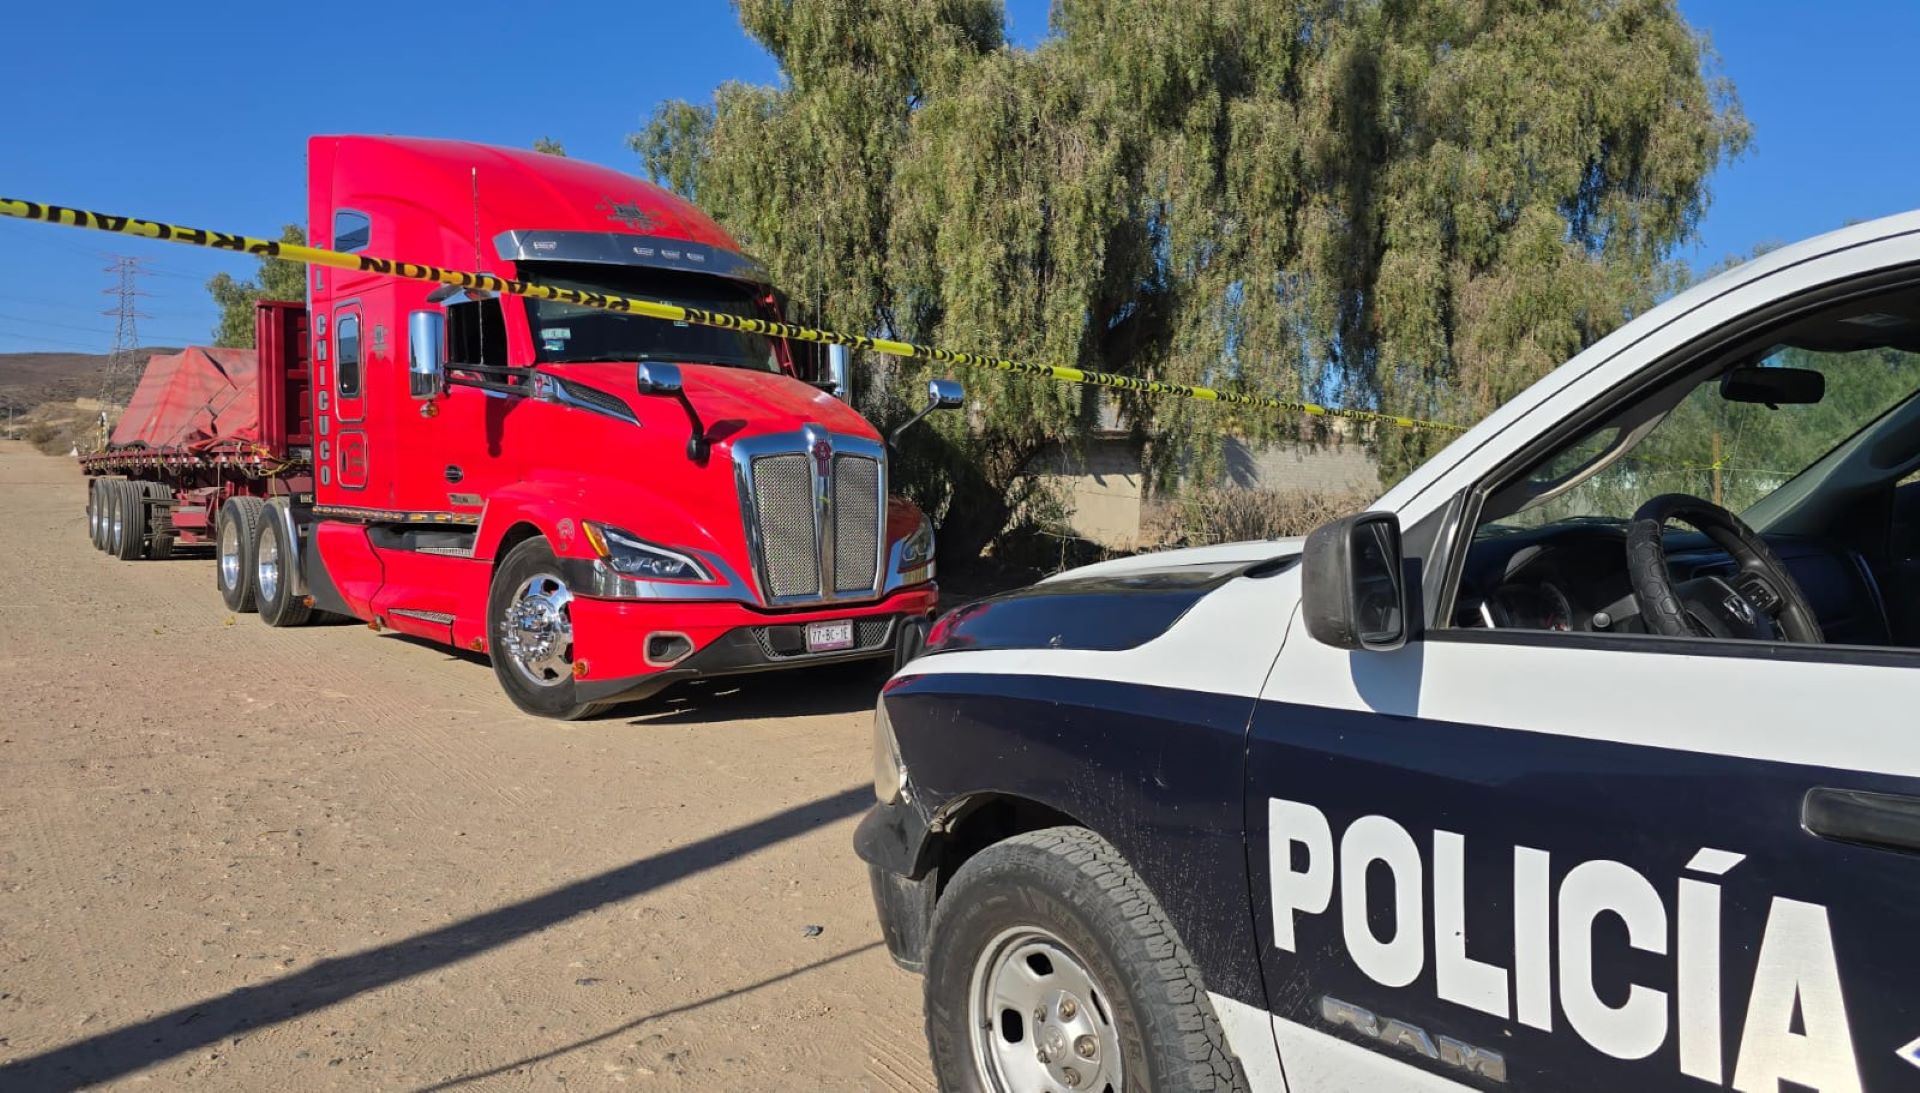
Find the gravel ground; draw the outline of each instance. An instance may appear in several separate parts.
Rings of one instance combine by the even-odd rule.
[[[869,713],[878,677],[869,669],[776,675],[683,692],[598,721],[562,726],[514,713],[483,662],[353,624],[276,631],[221,607],[208,558],[124,564],[91,549],[84,530],[84,482],[71,463],[0,441],[0,550],[13,576],[0,600],[0,853],[0,1090],[136,1085],[230,1089],[658,1088],[665,1089],[929,1089],[917,979],[896,971],[884,953],[850,832],[870,798]]]

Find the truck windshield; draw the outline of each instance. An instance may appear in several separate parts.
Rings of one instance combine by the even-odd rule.
[[[528,299],[527,304],[536,360],[551,363],[602,361],[630,362],[643,361],[716,365],[779,373],[780,365],[771,340],[760,335],[621,314],[554,301]],[[525,278],[543,284],[635,298],[753,318],[766,318],[749,286],[709,276],[632,267],[527,262],[522,271]]]

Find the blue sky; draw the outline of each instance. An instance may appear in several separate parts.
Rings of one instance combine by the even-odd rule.
[[[638,171],[624,141],[658,102],[675,96],[703,100],[726,78],[769,83],[777,76],[770,58],[743,34],[725,0],[627,4],[594,9],[589,24],[557,9],[482,0],[456,5],[335,3],[319,21],[311,8],[228,2],[176,5],[100,0],[77,25],[72,10],[36,5],[9,16],[7,57],[0,74],[0,194],[262,235],[304,215],[304,139],[314,132],[392,132],[524,145],[543,135],[561,140],[573,156]],[[1680,0],[1688,19],[1709,33],[1757,131],[1748,156],[1717,174],[1701,241],[1681,256],[1703,268],[1764,241],[1797,239],[1859,219],[1920,207],[1920,144],[1908,138],[1912,104],[1920,101],[1920,71],[1910,54],[1920,35],[1920,4],[1830,0],[1813,9],[1781,0]],[[114,252],[147,259],[140,331],[147,345],[207,341],[215,317],[203,281],[220,269],[251,277],[253,262],[174,246],[4,220],[0,225],[0,352],[39,349],[105,351],[113,338],[105,266]],[[1014,41],[1029,44],[1045,33],[1046,0],[1010,0],[1009,23]]]

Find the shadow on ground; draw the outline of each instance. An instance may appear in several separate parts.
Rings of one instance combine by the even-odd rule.
[[[419,1093],[436,1093],[470,1083],[517,1072],[531,1066],[619,1036],[649,1022],[693,1011],[777,984],[879,948],[881,942],[873,942],[744,986],[643,1016],[603,1032],[548,1051],[532,1055],[488,1069],[458,1076],[423,1088]]]
[[[290,975],[242,988],[0,1066],[0,1090],[63,1090],[110,1081],[220,1041],[306,1015],[351,998],[463,961],[606,905],[636,896],[859,813],[872,801],[870,789],[856,786],[741,826],[412,937],[324,961]]]
[[[646,701],[616,707],[604,718],[639,725],[690,725],[799,716],[842,714],[871,711],[890,670],[891,661],[868,661],[811,668],[789,669],[684,682]]]

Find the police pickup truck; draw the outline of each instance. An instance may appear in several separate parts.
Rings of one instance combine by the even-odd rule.
[[[1106,562],[947,614],[884,691],[874,718],[877,804],[856,835],[894,960],[925,975],[926,1034],[943,1088],[987,1091],[1284,1090],[1920,1090],[1920,212],[1866,224],[1776,251],[1681,294],[1618,330],[1504,405],[1363,512],[1296,540],[1216,546]]]

